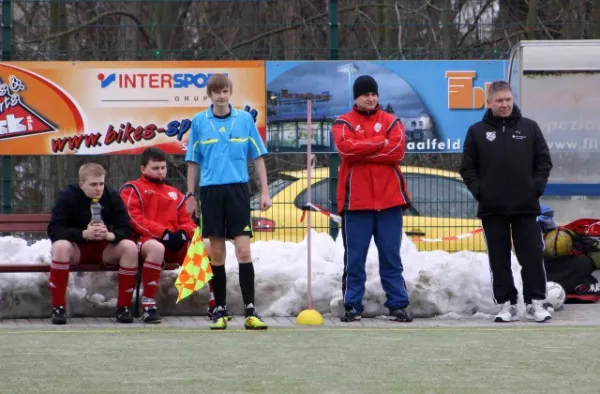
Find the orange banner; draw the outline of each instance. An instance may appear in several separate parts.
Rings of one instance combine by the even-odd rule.
[[[42,155],[73,154],[88,155],[111,154],[137,154],[149,146],[157,146],[171,154],[185,154],[193,115],[208,108],[211,102],[206,93],[206,82],[213,73],[226,73],[233,82],[232,105],[239,109],[245,109],[255,116],[257,126],[264,140],[266,120],[265,62],[260,61],[146,61],[138,62],[0,62],[0,155]]]

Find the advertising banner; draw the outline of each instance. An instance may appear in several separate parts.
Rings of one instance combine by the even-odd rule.
[[[393,113],[402,120],[407,132],[407,152],[420,153],[461,152],[468,127],[482,118],[486,109],[486,86],[493,81],[505,78],[506,61],[468,61],[290,61],[266,63],[267,99],[267,147],[272,151],[303,151],[307,148],[306,97],[312,97],[312,111],[311,122],[313,151],[335,151],[331,138],[331,126],[336,117],[350,110],[354,101],[352,90],[353,81],[360,75],[371,75],[379,84],[379,102],[383,109]]]
[[[526,71],[521,81],[521,107],[526,114],[536,120],[544,134],[552,156],[553,166],[550,180],[557,183],[579,183],[600,184],[600,175],[598,168],[600,161],[600,113],[599,109],[600,97],[600,72],[589,71],[585,72],[532,72]]]
[[[206,93],[206,83],[213,73],[226,73],[233,81],[232,105],[239,109],[244,109],[254,114],[260,134],[265,138],[266,113],[265,106],[265,63],[260,61],[144,61],[140,62],[10,62],[0,63],[0,155],[66,155],[137,154],[149,146],[156,146],[171,154],[184,154],[194,114],[206,109],[211,102]]]

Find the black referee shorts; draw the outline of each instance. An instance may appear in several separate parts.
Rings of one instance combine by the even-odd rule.
[[[202,220],[202,235],[204,238],[213,237],[232,239],[239,236],[253,236],[252,229],[250,205],[250,191],[247,183],[235,183],[234,184],[203,186],[200,189],[200,196]]]

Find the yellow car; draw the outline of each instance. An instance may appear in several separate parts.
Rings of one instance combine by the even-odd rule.
[[[411,196],[412,206],[405,211],[403,226],[405,232],[415,243],[419,251],[444,250],[450,252],[463,250],[480,251],[486,250],[481,228],[481,222],[476,217],[477,204],[458,173],[429,168],[401,166]],[[307,229],[307,220],[301,221],[308,191],[307,170],[284,172],[270,183],[269,191],[274,205],[267,211],[260,211],[260,195],[256,195],[252,198],[254,241],[262,241],[275,240],[291,242],[299,242],[305,238]],[[312,203],[328,210],[331,206],[329,174],[329,168],[316,168],[311,171],[311,187]],[[329,232],[329,218],[322,213],[311,211],[311,227],[317,232]],[[442,240],[428,243],[424,238],[430,240]]]

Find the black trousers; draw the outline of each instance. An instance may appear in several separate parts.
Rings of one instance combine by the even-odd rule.
[[[523,286],[523,296],[525,303],[529,303],[533,300],[543,300],[546,296],[546,284],[547,280],[542,255],[544,245],[542,233],[536,215],[494,215],[481,218],[487,247],[493,286],[494,301],[499,305],[509,301],[516,304],[518,296],[518,292],[515,286],[511,268],[511,237],[516,256],[521,266],[521,274]]]

